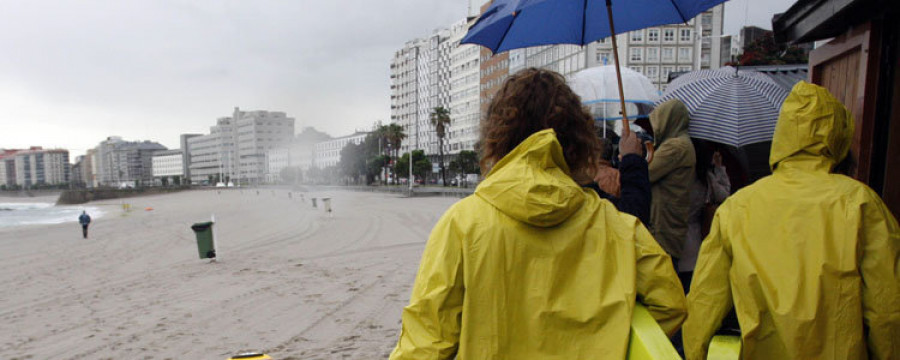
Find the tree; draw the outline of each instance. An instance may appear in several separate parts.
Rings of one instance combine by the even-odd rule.
[[[292,184],[296,182],[297,178],[297,173],[299,172],[299,168],[295,167],[285,167],[279,172],[279,176],[281,180],[285,183]]]
[[[457,156],[457,163],[459,164],[460,172],[464,174],[480,174],[480,167],[478,161],[478,157],[476,152],[467,150],[462,150]]]
[[[168,187],[168,177],[162,177],[161,179],[161,183],[163,187]]]
[[[174,176],[173,179],[173,185],[178,186],[182,185],[181,184],[181,176]]]
[[[355,184],[361,176],[365,176],[367,172],[365,148],[365,144],[358,145],[350,141],[341,151],[340,156],[340,160],[338,167],[342,176],[351,178]]]
[[[431,171],[432,165],[425,155],[423,150],[413,150],[413,174],[420,179],[424,179],[429,171]],[[406,153],[395,162],[394,171],[398,176],[409,178],[409,153]],[[411,182],[414,179],[410,179]]]
[[[781,44],[777,44],[774,39],[773,35],[770,31],[758,39],[746,45],[743,53],[737,63],[730,62],[725,65],[755,66],[761,65],[804,64],[808,62],[808,54],[802,49],[793,45]]]
[[[430,115],[431,123],[435,130],[439,144],[439,165],[441,174],[442,184],[446,186],[446,175],[443,158],[444,153],[443,146],[443,140],[446,135],[446,131],[449,126],[451,121],[450,116],[450,111],[443,107],[435,107]]]
[[[391,124],[383,126],[381,133],[386,142],[388,150],[387,154],[389,158],[386,166],[390,166],[391,159],[399,159],[399,153],[402,142],[407,136],[404,132],[403,128],[400,124],[392,123]],[[395,175],[395,184],[397,180]]]

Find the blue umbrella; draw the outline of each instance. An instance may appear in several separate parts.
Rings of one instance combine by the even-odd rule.
[[[597,0],[495,0],[468,32],[460,43],[481,45],[496,53],[518,48],[554,44],[567,44],[584,45],[616,34],[616,26],[621,33],[653,26],[686,22],[700,13],[727,0],[614,0],[601,1]],[[625,104],[621,89],[621,78],[619,77],[620,99],[625,127],[627,129],[627,116],[624,112]],[[615,35],[612,40],[616,70],[619,76],[618,53]],[[618,19],[614,27],[613,18]]]
[[[720,69],[695,71],[685,74],[674,80],[660,99],[659,103],[674,99],[682,101],[690,111],[691,119],[689,133],[693,137],[739,147],[760,142],[771,141],[781,106],[789,93],[766,75],[752,71],[739,71],[731,66]]]

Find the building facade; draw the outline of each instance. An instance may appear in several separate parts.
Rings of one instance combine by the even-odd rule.
[[[184,151],[181,149],[174,149],[171,150],[156,151],[151,158],[152,166],[153,179],[172,178],[176,177],[185,178],[184,167]]]
[[[351,135],[336,138],[314,144],[314,155],[313,166],[321,169],[336,166],[340,163],[341,157],[341,151],[347,144],[351,143],[358,145],[363,142],[369,133],[359,131]]]
[[[39,147],[32,147],[31,149],[16,151],[13,157],[11,170],[7,159],[5,168],[7,185],[12,177],[10,173],[14,174],[14,184],[26,188],[43,185],[56,185],[67,184],[70,180],[70,173],[69,154],[67,150],[61,149],[43,149]]]
[[[191,160],[191,156],[189,151],[188,140],[192,138],[202,136],[202,134],[181,134],[179,138],[180,148],[182,152],[182,162],[183,166],[182,171],[182,178],[184,183],[189,183],[191,177],[190,166]]]
[[[216,125],[210,127],[210,134],[193,137],[187,139],[189,159],[189,178],[192,184],[201,184],[205,182],[214,182],[218,180],[229,180],[234,172],[234,165],[235,151],[233,135],[233,119],[228,117],[218,118]]]
[[[219,118],[216,125],[210,128],[210,135],[189,136],[184,140],[187,145],[189,162],[188,172],[192,183],[200,183],[214,179],[225,182],[229,181],[241,184],[255,184],[265,180],[266,166],[266,153],[270,150],[286,146],[293,140],[295,120],[286,116],[285,112],[255,111],[245,111],[235,108],[232,117]]]
[[[6,149],[0,149],[0,186],[7,188],[13,188],[16,184],[15,161],[15,154],[22,150]]]
[[[120,137],[112,136],[101,142],[96,149],[97,177],[98,186],[110,186],[114,187],[129,186],[138,186],[142,184],[149,184],[153,182],[152,163],[152,157],[155,152],[168,149],[159,143],[148,141],[125,141]]]
[[[665,90],[670,73],[706,69],[716,69],[722,65],[722,38],[724,18],[724,5],[718,5],[683,24],[674,24],[647,28],[617,35],[617,42],[619,46],[619,60],[621,66],[626,66],[648,77],[661,91]],[[613,63],[612,41],[608,38],[597,42],[586,61],[589,66],[600,66]]]
[[[481,81],[481,46],[465,44],[461,46],[459,43],[465,35],[469,26],[473,24],[474,19],[457,21],[451,28],[452,35],[449,40],[453,49],[451,53],[450,72],[450,115],[451,121],[449,135],[445,147],[445,153],[455,154],[463,150],[473,150],[479,136]]]
[[[472,45],[458,45],[469,27],[471,19],[462,19],[449,27],[435,30],[431,36],[409,41],[394,56],[391,66],[391,121],[402,126],[407,137],[401,142],[401,153],[416,149],[424,150],[427,155],[436,156],[439,152],[439,140],[429,115],[438,107],[449,109],[451,122],[443,140],[445,154],[452,154],[464,149],[472,149],[476,140],[479,113],[480,53],[479,47]]]

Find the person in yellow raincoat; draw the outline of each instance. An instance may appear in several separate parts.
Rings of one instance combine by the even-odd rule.
[[[742,332],[742,354],[745,359],[900,359],[900,232],[897,222],[876,193],[861,183],[830,171],[848,154],[853,132],[852,119],[847,109],[822,87],[800,81],[793,89],[782,106],[771,147],[770,162],[773,174],[736,193],[718,208],[709,234],[702,244],[688,300],[689,316],[683,330],[687,359],[705,359],[709,341],[727,312],[734,306]]]
[[[592,359],[625,359],[635,300],[641,300],[668,334],[676,332],[685,317],[685,298],[669,257],[635,217],[620,212],[590,189],[583,189],[574,179],[588,183],[594,173],[599,146],[592,120],[560,75],[546,70],[526,69],[510,77],[495,97],[482,124],[482,167],[491,169],[473,195],[454,204],[437,222],[425,247],[409,305],[403,309],[401,335],[390,359]]]

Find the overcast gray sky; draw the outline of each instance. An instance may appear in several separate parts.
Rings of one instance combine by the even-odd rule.
[[[111,134],[130,140],[153,140],[175,149],[180,133],[206,133],[217,117],[229,116],[236,105],[246,110],[283,111],[297,120],[296,129],[311,125],[336,137],[370,125],[376,120],[390,121],[389,66],[392,55],[407,40],[429,34],[436,27],[449,25],[467,15],[468,0],[350,0],[334,1],[284,0],[280,1],[74,0],[70,1],[0,0],[0,149],[33,146],[70,148],[72,159]],[[788,9],[793,0],[733,0],[726,7],[726,33],[734,33],[746,23],[770,28],[771,14]]]

